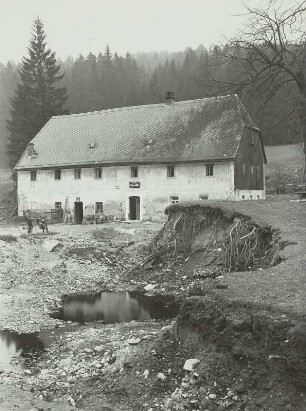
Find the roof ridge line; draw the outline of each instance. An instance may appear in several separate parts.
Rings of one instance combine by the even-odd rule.
[[[65,118],[70,117],[87,116],[99,114],[109,112],[113,112],[125,110],[131,110],[145,108],[149,108],[165,106],[169,106],[186,103],[192,103],[205,100],[220,99],[231,97],[234,95],[225,95],[223,96],[217,96],[205,97],[196,99],[184,100],[176,101],[171,104],[161,103],[146,104],[130,106],[118,107],[88,112],[76,113],[61,115],[56,116],[52,116],[50,120],[53,119]]]

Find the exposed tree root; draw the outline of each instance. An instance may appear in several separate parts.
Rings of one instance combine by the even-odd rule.
[[[138,268],[151,268],[158,264],[166,264],[181,255],[186,263],[194,253],[201,253],[202,260],[204,266],[211,264],[218,266],[218,270],[230,272],[250,270],[277,264],[280,260],[279,252],[282,248],[277,231],[269,227],[260,227],[251,221],[248,217],[241,215],[224,216],[221,210],[208,207],[195,208],[191,207],[168,214],[167,218],[161,230],[151,243],[149,256],[144,259],[138,266],[133,268],[131,272]],[[202,238],[203,242],[195,246]]]

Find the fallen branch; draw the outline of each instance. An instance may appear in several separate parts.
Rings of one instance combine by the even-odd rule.
[[[177,247],[176,230],[176,226],[181,217],[182,217],[183,213],[181,213],[177,220],[175,222],[173,226],[174,238],[174,249],[172,253],[172,257],[174,257],[176,253]]]
[[[250,236],[256,231],[256,227],[254,227],[250,233],[240,238],[239,241],[245,238]]]

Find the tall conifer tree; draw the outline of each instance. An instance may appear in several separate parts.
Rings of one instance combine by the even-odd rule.
[[[20,77],[14,97],[11,100],[11,106],[10,113],[11,119],[7,121],[7,128],[9,132],[9,139],[8,152],[10,160],[10,165],[14,165],[26,147],[28,143],[39,131],[52,116],[69,113],[65,107],[66,97],[66,87],[56,86],[63,78],[64,74],[60,74],[60,66],[56,63],[55,52],[53,52],[47,47],[43,24],[38,17],[34,22],[33,27],[33,33],[28,50],[28,57],[23,57],[22,67],[19,73]]]

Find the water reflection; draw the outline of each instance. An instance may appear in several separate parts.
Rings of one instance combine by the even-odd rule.
[[[12,358],[15,354],[20,354],[29,360],[34,355],[44,350],[45,346],[43,342],[39,338],[38,333],[26,334],[20,334],[12,332],[6,331],[0,331],[0,367],[6,367],[9,365]]]
[[[102,320],[108,324],[136,320],[163,319],[175,316],[178,312],[178,306],[173,302],[168,302],[162,299],[153,297],[149,297],[142,295],[131,294],[127,292],[104,292],[92,295],[77,295],[69,296],[64,299],[63,304],[58,313],[53,316],[56,318],[80,322]]]

